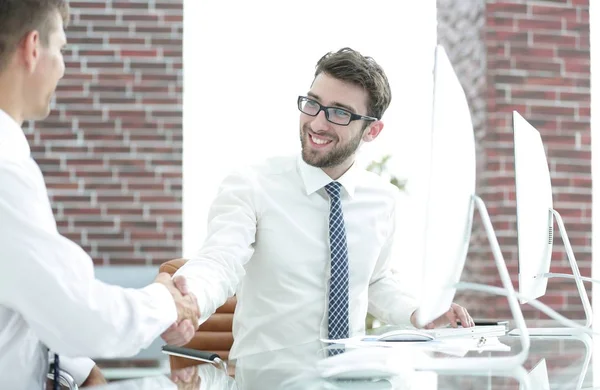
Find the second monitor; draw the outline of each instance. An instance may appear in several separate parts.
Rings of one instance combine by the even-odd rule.
[[[560,214],[553,209],[552,191],[550,174],[542,140],[539,132],[516,111],[513,114],[516,192],[519,277],[519,291],[522,296],[521,303],[523,304],[543,296],[546,292],[549,277],[560,276],[574,278],[582,302],[586,318],[585,326],[590,328],[592,320],[592,309]],[[553,248],[554,226],[555,218],[567,253],[573,275],[555,275],[549,273]],[[572,328],[563,327],[559,328],[528,328],[530,335],[568,335],[582,331]],[[510,335],[518,335],[520,331],[514,330]]]

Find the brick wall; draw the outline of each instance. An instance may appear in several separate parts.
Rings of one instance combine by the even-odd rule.
[[[97,265],[156,264],[181,254],[182,142],[182,60],[183,0],[113,1],[88,1],[71,1],[72,20],[67,32],[69,46],[65,57],[67,73],[58,88],[55,108],[48,119],[31,124],[25,129],[35,158],[44,172],[59,231],[85,248]]]
[[[517,110],[541,132],[549,162],[553,188],[554,207],[563,217],[582,274],[589,276],[591,272],[591,177],[589,0],[533,1],[518,0],[506,1],[486,0],[484,34],[483,39],[473,33],[473,16],[479,3],[458,6],[458,1],[438,0],[439,40],[447,49],[470,100],[479,145],[484,152],[477,154],[485,168],[479,178],[478,191],[486,203],[514,283],[518,287],[517,272],[516,221],[512,121],[512,111]],[[553,279],[549,282],[547,295],[541,300],[573,318],[583,318],[583,312],[573,281]],[[498,285],[497,272],[486,241],[475,239],[466,264],[481,275],[480,280]],[[477,295],[477,304],[471,302],[470,311],[477,316],[509,317],[504,298],[481,297]],[[570,272],[562,242],[556,228],[552,268],[556,272]],[[479,54],[472,49],[479,46],[479,41],[485,44],[485,61],[459,59],[461,53]],[[480,97],[476,74],[482,69],[486,69],[485,102],[472,96]],[[546,318],[536,310],[523,306],[527,318]],[[482,106],[486,112],[483,127],[479,127]],[[480,227],[476,227],[475,237],[481,234]]]
[[[488,1],[486,15],[486,43],[488,50],[487,122],[489,130],[485,142],[488,187],[483,192],[512,275],[517,275],[517,262],[513,143],[511,120],[513,110],[517,110],[540,131],[545,146],[551,172],[554,207],[563,217],[582,274],[589,276],[591,272],[591,176],[590,89],[589,0],[535,1]],[[582,307],[573,281],[554,279],[549,282],[546,296],[541,300],[573,318],[583,318]],[[571,272],[560,236],[556,228],[552,270],[557,272]],[[526,306],[526,317],[537,318],[541,313]]]

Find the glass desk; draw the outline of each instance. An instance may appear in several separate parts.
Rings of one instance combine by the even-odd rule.
[[[117,382],[94,388],[105,390],[128,389],[220,389],[242,390],[249,389],[401,389],[436,390],[440,389],[481,390],[519,390],[527,388],[534,390],[556,389],[575,390],[593,389],[594,366],[592,355],[594,343],[591,337],[583,335],[569,338],[532,337],[529,357],[523,366],[507,371],[496,371],[478,372],[475,367],[470,371],[457,372],[415,370],[410,366],[414,353],[401,353],[401,357],[391,363],[397,375],[368,377],[368,372],[360,373],[348,366],[348,371],[363,379],[322,378],[323,366],[318,365],[328,353],[323,343],[312,343],[241,358],[231,363],[230,372],[235,372],[231,377],[226,371],[212,364],[204,364],[172,372],[162,376]],[[508,347],[511,351],[470,351],[463,357],[490,357],[513,355],[520,350],[519,337],[504,336],[497,339]],[[356,356],[374,356],[375,348],[368,352],[353,350],[332,358],[340,358],[353,352]],[[451,356],[438,352],[427,352],[426,356],[444,359]],[[400,349],[386,348],[397,354]],[[386,365],[391,367],[388,358]]]

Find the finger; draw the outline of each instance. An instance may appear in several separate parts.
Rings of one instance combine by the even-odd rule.
[[[456,313],[454,310],[454,308],[450,308],[452,309],[446,314],[446,317],[450,323],[453,328],[457,328],[458,326],[458,318]]]
[[[465,312],[467,316],[469,321],[470,327],[474,327],[475,325],[474,319],[472,317],[465,308]]]
[[[181,276],[176,276],[173,280],[174,284],[178,288],[182,295],[188,295],[189,293],[188,287],[187,284],[185,277]]]
[[[168,343],[172,345],[178,346],[182,346],[188,343],[192,339],[195,334],[195,329],[192,324],[189,320],[184,320],[174,329],[167,333],[166,331],[161,337]]]
[[[463,306],[458,306],[454,308],[456,314],[460,320],[463,325],[463,327],[470,327],[472,321],[465,308],[461,307]]]
[[[157,282],[165,284],[169,284],[172,282],[171,277],[168,273],[164,272],[160,272],[155,279],[155,282]]]
[[[161,336],[166,342],[170,344],[177,345],[181,343],[181,338],[182,340],[181,334],[184,328],[181,324],[179,324],[174,327],[170,327],[169,330],[165,331]]]
[[[192,375],[193,371],[191,367],[188,367],[182,371],[181,376],[182,380],[187,383],[188,382],[189,382],[192,377]]]

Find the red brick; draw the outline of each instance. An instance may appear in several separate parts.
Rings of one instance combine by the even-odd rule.
[[[532,18],[530,19],[521,19],[517,20],[517,27],[520,29],[543,30],[560,30],[562,25],[561,21],[551,20],[541,20]]]
[[[571,49],[565,48],[558,48],[557,50],[557,54],[559,57],[570,58],[572,58],[570,59],[576,58],[589,61],[590,57],[590,53],[589,48],[581,49],[569,48]]]
[[[511,99],[525,99],[548,100],[554,100],[557,96],[557,92],[553,91],[533,90],[518,89],[512,88],[510,94]]]
[[[543,45],[549,44],[553,46],[560,47],[572,47],[576,45],[577,41],[577,36],[571,36],[559,33],[558,34],[552,33],[547,33],[535,31],[533,34],[533,45],[545,44]]]
[[[562,67],[561,64],[552,60],[542,60],[533,58],[529,58],[517,57],[515,66],[517,69],[533,71],[553,72],[556,73],[560,72]]]
[[[562,19],[560,18],[572,19],[576,19],[577,15],[577,10],[573,8],[558,7],[554,6],[549,6],[533,5],[529,8],[534,17],[551,18],[555,18]]]
[[[494,1],[490,2],[486,5],[487,11],[491,14],[499,13],[500,12],[515,15],[519,14],[523,14],[527,12],[527,4],[520,4],[509,1]]]
[[[148,11],[149,7],[149,3],[145,2],[118,1],[113,0],[112,4],[112,8],[117,9],[122,9],[135,10],[140,13],[143,14]]]
[[[72,10],[77,11],[81,11],[81,9],[89,8],[94,9],[106,9],[106,3],[104,2],[94,2],[74,1],[70,1],[69,4]]]
[[[158,53],[156,49],[140,49],[136,50],[121,50],[119,54],[123,57],[156,57]]]
[[[575,110],[573,107],[561,106],[546,106],[530,105],[529,109],[532,115],[539,114],[547,114],[555,116],[564,116],[573,117],[575,114]]]
[[[116,23],[117,21],[117,16],[118,15],[110,13],[112,14],[107,13],[101,14],[93,13],[95,14],[89,14],[81,13],[79,16],[79,20],[82,21],[88,21],[93,23],[100,22],[105,22],[105,23],[109,22]]]

